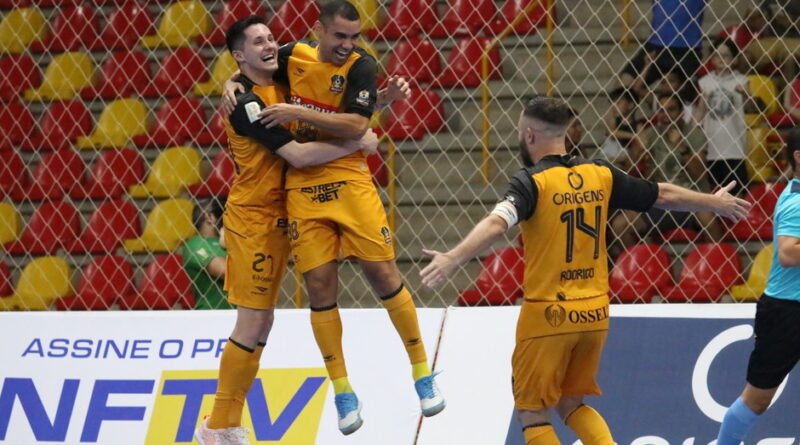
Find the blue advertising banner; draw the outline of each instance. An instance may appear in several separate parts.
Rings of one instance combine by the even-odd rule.
[[[681,444],[686,445],[707,444],[715,440],[726,409],[739,395],[744,386],[748,358],[753,346],[752,319],[667,318],[613,317],[598,380],[605,396],[587,398],[587,402],[605,417],[618,444],[645,445]],[[781,387],[771,408],[758,421],[745,440],[745,444],[767,443],[784,445],[797,444],[800,437],[800,378],[791,374]],[[513,408],[508,407],[509,427],[506,439],[506,445],[525,445]],[[569,444],[578,439],[557,417],[553,422],[562,443]]]

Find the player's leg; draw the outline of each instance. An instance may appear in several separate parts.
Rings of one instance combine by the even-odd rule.
[[[739,445],[743,440],[747,433],[760,415],[764,413],[769,406],[778,388],[760,389],[755,387],[748,382],[742,394],[727,410],[720,428],[717,440],[717,445]]]
[[[435,375],[431,374],[424,345],[422,339],[415,305],[411,294],[402,282],[399,271],[394,260],[382,261],[372,261],[358,260],[365,276],[387,310],[390,318],[403,343],[412,366],[412,377],[415,383],[415,388],[420,400],[422,412],[426,417],[436,415],[445,408],[446,403],[435,382]]]
[[[518,419],[522,427],[526,445],[560,445],[560,441],[554,431],[548,410],[545,409],[541,410],[517,410]]]

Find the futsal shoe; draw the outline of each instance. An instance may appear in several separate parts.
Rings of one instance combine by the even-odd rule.
[[[198,428],[195,430],[194,435],[197,441],[201,445],[228,445],[232,444],[226,439],[226,429],[210,429],[207,425],[209,417],[206,417]]]
[[[224,435],[228,445],[250,445],[248,437],[248,430],[243,427],[229,427],[225,431]]]
[[[358,430],[362,425],[363,421],[360,415],[362,404],[354,393],[348,393],[335,394],[335,403],[338,414],[338,427],[342,434],[347,435],[351,434]]]
[[[439,374],[438,372],[428,376],[422,377],[415,382],[415,389],[420,399],[420,403],[423,415],[426,417],[430,417],[435,415],[442,411],[445,407],[446,403],[434,379]]]

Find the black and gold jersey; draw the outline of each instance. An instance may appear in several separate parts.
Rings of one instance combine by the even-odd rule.
[[[524,168],[513,176],[504,200],[515,207],[522,233],[525,254],[524,295],[527,301],[567,300],[594,297],[608,292],[608,272],[606,246],[606,230],[609,212],[618,209],[645,211],[654,204],[658,196],[658,184],[627,175],[606,162],[569,156],[547,155],[532,167]]]
[[[279,68],[273,77],[275,81],[289,86],[289,93],[286,98],[286,102],[299,105],[325,113],[357,113],[369,119],[372,115],[377,98],[376,63],[373,57],[360,48],[355,49],[346,63],[340,66],[319,61],[317,42],[294,42],[281,47],[279,51]],[[365,155],[359,150],[352,154],[319,166],[298,169],[290,168],[287,174],[287,188],[291,189],[349,180],[371,180],[370,172],[366,164]],[[331,139],[331,135],[324,133],[308,122],[300,121],[291,123],[290,129],[296,140],[300,142]]]
[[[283,86],[255,86],[252,81],[243,76],[241,82],[245,85],[245,93],[237,95],[237,105],[225,122],[230,152],[235,163],[236,175],[226,203],[252,207],[268,207],[272,205],[285,207],[285,161],[274,152],[293,140],[290,131],[282,126],[267,128],[262,125],[256,115],[264,108],[269,105],[282,102],[285,92]]]

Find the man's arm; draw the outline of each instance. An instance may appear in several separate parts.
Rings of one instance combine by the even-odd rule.
[[[269,106],[262,111],[260,116],[262,124],[268,129],[284,123],[299,120],[309,122],[322,131],[344,139],[360,139],[369,128],[369,118],[356,113],[324,113],[304,107],[300,105],[286,104],[281,103]]]
[[[206,265],[205,269],[210,276],[217,278],[224,278],[226,271],[226,266],[227,262],[225,257],[215,257]]]
[[[467,236],[455,248],[445,253],[431,250],[423,249],[423,253],[433,259],[420,273],[422,284],[430,288],[434,288],[440,285],[450,277],[457,267],[469,260],[488,248],[508,231],[508,226],[505,220],[496,214],[490,214],[477,224]]]
[[[789,236],[778,236],[778,260],[781,266],[785,268],[792,267],[800,267],[800,238]]]
[[[658,198],[653,206],[666,210],[689,211],[706,211],[715,213],[720,216],[736,221],[740,220],[746,217],[752,204],[744,200],[731,195],[729,192],[737,183],[733,181],[713,194],[700,193],[669,183],[658,183]]]

